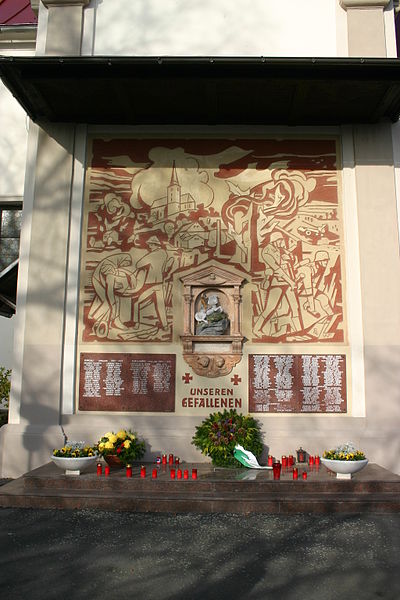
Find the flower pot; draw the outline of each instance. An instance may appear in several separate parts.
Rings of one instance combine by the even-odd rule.
[[[361,460],[357,461],[336,460],[321,458],[321,463],[330,470],[336,473],[338,479],[351,479],[352,475],[353,474],[362,470],[368,463],[368,459]]]
[[[65,474],[70,475],[80,475],[81,470],[85,470],[92,464],[98,462],[99,458],[98,456],[83,457],[77,458],[67,457],[63,457],[51,456],[51,460],[53,461],[55,465],[61,469],[65,470]]]
[[[104,459],[110,467],[111,468],[117,469],[125,467],[124,466],[124,465],[120,458],[116,455],[104,455],[103,457]]]

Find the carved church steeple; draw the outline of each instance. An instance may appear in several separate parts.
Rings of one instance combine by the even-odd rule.
[[[179,183],[175,164],[175,160],[173,163],[170,183],[167,189],[167,200],[168,214],[172,214],[180,210],[181,198],[181,187]]]

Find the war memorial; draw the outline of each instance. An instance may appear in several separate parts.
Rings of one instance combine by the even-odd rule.
[[[399,195],[400,191],[400,64],[397,57],[394,5],[387,0],[288,0],[284,3],[238,0],[233,3],[203,1],[184,8],[175,0],[135,2],[128,0],[41,0],[38,7],[38,32],[34,57],[0,56],[0,77],[30,118],[21,236],[12,387],[8,424],[0,429],[0,476],[17,479],[2,488],[1,505],[109,508],[118,491],[122,509],[262,512],[399,510],[400,317]],[[279,482],[268,469],[217,469],[192,441],[195,431],[210,414],[220,412],[228,422],[238,413],[257,421],[262,442],[258,465],[268,467],[268,456],[283,464]],[[79,440],[93,446],[106,435],[105,446],[120,432],[134,431],[145,447],[131,470],[96,471],[96,461],[78,476],[66,475],[51,460],[53,450]],[[342,482],[319,461],[324,452],[351,441],[370,461],[362,471]],[[284,464],[282,457],[293,457],[300,479],[293,482],[293,464]],[[162,456],[172,454],[174,462],[163,465]],[[231,428],[226,435],[226,445],[237,434]],[[119,437],[128,450],[132,438]]]

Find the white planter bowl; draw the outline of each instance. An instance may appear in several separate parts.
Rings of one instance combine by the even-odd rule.
[[[65,470],[65,474],[72,475],[80,475],[81,470],[88,468],[92,464],[99,461],[100,457],[96,456],[88,457],[75,458],[61,457],[51,456],[51,460],[53,461],[55,465],[61,469]]]
[[[352,475],[353,474],[362,470],[368,463],[368,459],[361,460],[357,461],[336,460],[321,458],[321,463],[325,466],[330,470],[336,473],[338,479],[351,479]]]

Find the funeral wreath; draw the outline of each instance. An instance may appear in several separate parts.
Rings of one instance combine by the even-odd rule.
[[[108,456],[117,456],[123,465],[129,464],[136,460],[142,458],[145,452],[145,445],[144,441],[139,441],[136,434],[130,430],[121,430],[116,433],[112,432],[108,432],[102,436],[97,445],[98,453],[105,458]]]
[[[211,458],[213,464],[217,466],[239,468],[243,466],[234,458],[233,452],[236,445],[239,444],[257,456],[261,454],[263,447],[259,425],[257,421],[251,416],[240,414],[236,410],[232,409],[219,412],[211,413],[196,429],[195,434],[192,439],[192,444],[202,452],[202,454]]]

